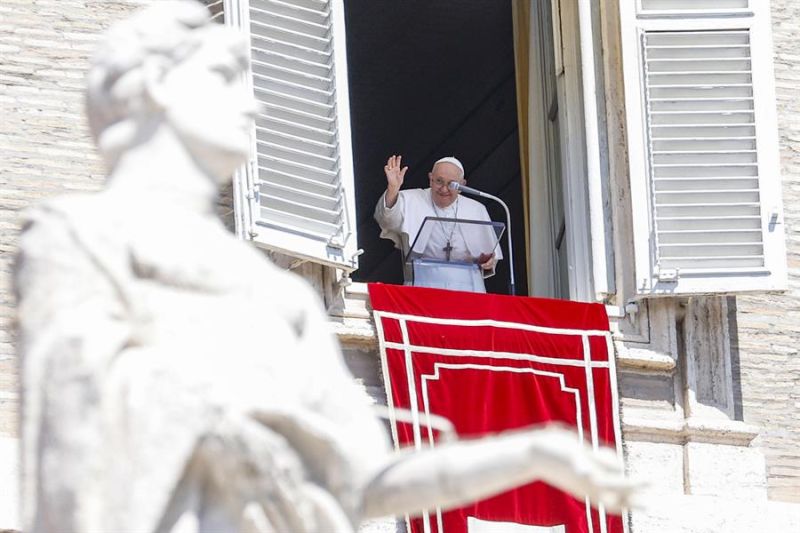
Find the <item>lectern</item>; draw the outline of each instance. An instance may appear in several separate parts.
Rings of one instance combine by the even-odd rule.
[[[482,271],[477,261],[481,254],[496,253],[499,241],[505,229],[504,223],[490,221],[433,217],[426,216],[404,259],[404,276],[406,285],[439,288],[472,292],[485,292]],[[460,246],[454,247],[454,242]]]

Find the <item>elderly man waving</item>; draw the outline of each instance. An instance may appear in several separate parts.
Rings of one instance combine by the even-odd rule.
[[[402,167],[402,155],[391,155],[384,168],[388,187],[376,205],[375,217],[382,230],[381,237],[392,240],[405,257],[426,217],[433,217],[441,220],[435,221],[423,249],[417,250],[425,258],[449,262],[472,263],[479,265],[484,278],[493,275],[497,260],[502,258],[502,252],[499,247],[495,250],[496,241],[491,230],[479,225],[455,223],[455,219],[491,222],[486,208],[479,202],[462,196],[449,185],[454,182],[465,185],[464,168],[460,161],[454,157],[444,157],[435,162],[429,174],[430,188],[400,190],[408,167]],[[441,288],[461,288],[443,271],[428,285]],[[485,292],[482,279],[476,292]],[[411,279],[411,272],[405,271],[406,280]]]

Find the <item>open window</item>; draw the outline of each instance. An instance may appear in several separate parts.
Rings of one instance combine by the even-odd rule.
[[[516,3],[518,26],[528,25],[518,30],[518,34],[527,34],[527,38],[517,43],[519,51],[528,50],[518,68],[525,69],[520,82],[521,98],[527,110],[526,117],[527,141],[523,149],[523,158],[526,162],[528,178],[529,234],[531,253],[530,283],[531,295],[592,301],[594,296],[592,285],[592,251],[590,242],[587,153],[579,36],[578,3],[574,0],[542,0]],[[596,257],[594,261],[605,261],[606,257]]]
[[[381,171],[390,152],[404,153],[413,169],[406,178],[406,187],[427,187],[427,173],[434,160],[444,155],[458,155],[466,165],[469,184],[505,198],[514,212],[517,289],[524,294],[525,248],[520,181],[510,4],[487,0],[467,4],[454,0],[442,2],[377,2],[365,0],[222,0],[226,23],[247,30],[251,47],[251,87],[266,109],[256,120],[253,161],[236,177],[235,206],[239,235],[280,253],[353,271],[355,280],[402,282],[401,258],[388,241],[378,239],[378,228],[371,215],[386,182]],[[488,282],[490,292],[506,291],[508,266],[501,261],[497,275]],[[486,204],[493,219],[504,220],[502,207]],[[357,263],[357,248],[366,250]]]
[[[389,240],[379,238],[380,230],[373,217],[375,204],[387,186],[383,168],[389,155],[402,154],[409,169],[402,188],[428,188],[428,172],[439,157],[454,155],[464,163],[468,185],[498,196],[508,203],[511,212],[517,294],[526,294],[526,251],[520,166],[519,122],[517,108],[511,1],[484,0],[398,1],[349,0],[345,1],[353,142],[355,156],[356,190],[359,247],[365,250],[354,280],[402,283],[402,257]],[[485,280],[488,292],[506,293],[509,276],[507,259],[499,263],[496,275]],[[481,199],[493,220],[506,223],[505,213],[500,205]],[[504,257],[509,257],[505,235],[501,243]]]
[[[511,206],[517,294],[526,294],[529,280],[535,295],[590,300],[594,298],[590,236],[587,156],[578,32],[560,30],[578,26],[578,3],[574,0],[515,2],[445,0],[441,2],[376,2],[369,0],[218,0],[206,3],[224,6],[225,23],[246,29],[252,49],[252,87],[265,109],[255,125],[254,158],[237,177],[235,200],[237,228],[241,236],[284,254],[353,271],[355,280],[401,282],[401,259],[388,241],[381,240],[371,212],[386,183],[381,169],[389,153],[403,153],[411,167],[405,187],[427,187],[427,170],[442,155],[457,155],[465,164],[470,185],[504,198]],[[509,266],[504,260],[486,286],[490,292],[505,292]],[[486,203],[492,219],[505,219],[501,207]],[[523,63],[527,69],[524,86],[518,69]],[[358,247],[366,251],[357,263]]]
[[[724,292],[785,289],[786,273],[771,44],[769,2],[756,0],[629,0],[620,2],[631,186],[634,221],[643,221],[634,225],[636,284],[639,295]]]

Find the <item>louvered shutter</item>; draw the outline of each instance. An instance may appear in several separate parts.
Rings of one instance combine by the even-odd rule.
[[[786,269],[781,207],[769,10],[768,0],[620,0],[622,34],[637,291],[645,295],[785,289]]]
[[[251,52],[251,80],[254,94],[264,107],[256,120],[254,159],[248,167],[237,206],[248,211],[238,218],[246,227],[244,234],[265,247],[298,257],[351,270],[357,268],[352,158],[350,134],[344,23],[342,0],[241,0],[230,8],[236,11],[239,26],[249,29]]]
[[[200,0],[201,3],[205,5],[208,9],[211,15],[212,20],[218,23],[225,23],[224,14],[224,0]]]

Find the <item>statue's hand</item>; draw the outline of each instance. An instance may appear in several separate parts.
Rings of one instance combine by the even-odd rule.
[[[572,494],[577,498],[588,497],[594,506],[600,504],[613,513],[619,513],[626,507],[640,507],[642,502],[641,498],[635,498],[644,487],[644,483],[625,476],[623,464],[611,448],[604,447],[594,450],[584,442],[579,441],[574,431],[565,428],[551,426],[535,432],[530,450],[534,460],[540,468],[541,479],[552,485]]]
[[[418,514],[424,509],[439,507],[443,509],[456,508],[538,480],[543,481],[582,500],[587,496],[594,505],[602,504],[608,512],[619,513],[624,507],[639,506],[640,500],[633,499],[643,484],[625,477],[622,464],[613,452],[607,449],[593,450],[578,438],[573,430],[555,425],[518,429],[470,440],[457,440],[414,453],[408,452],[392,455],[385,467],[379,470],[364,491],[363,516],[376,517],[391,514]]]

